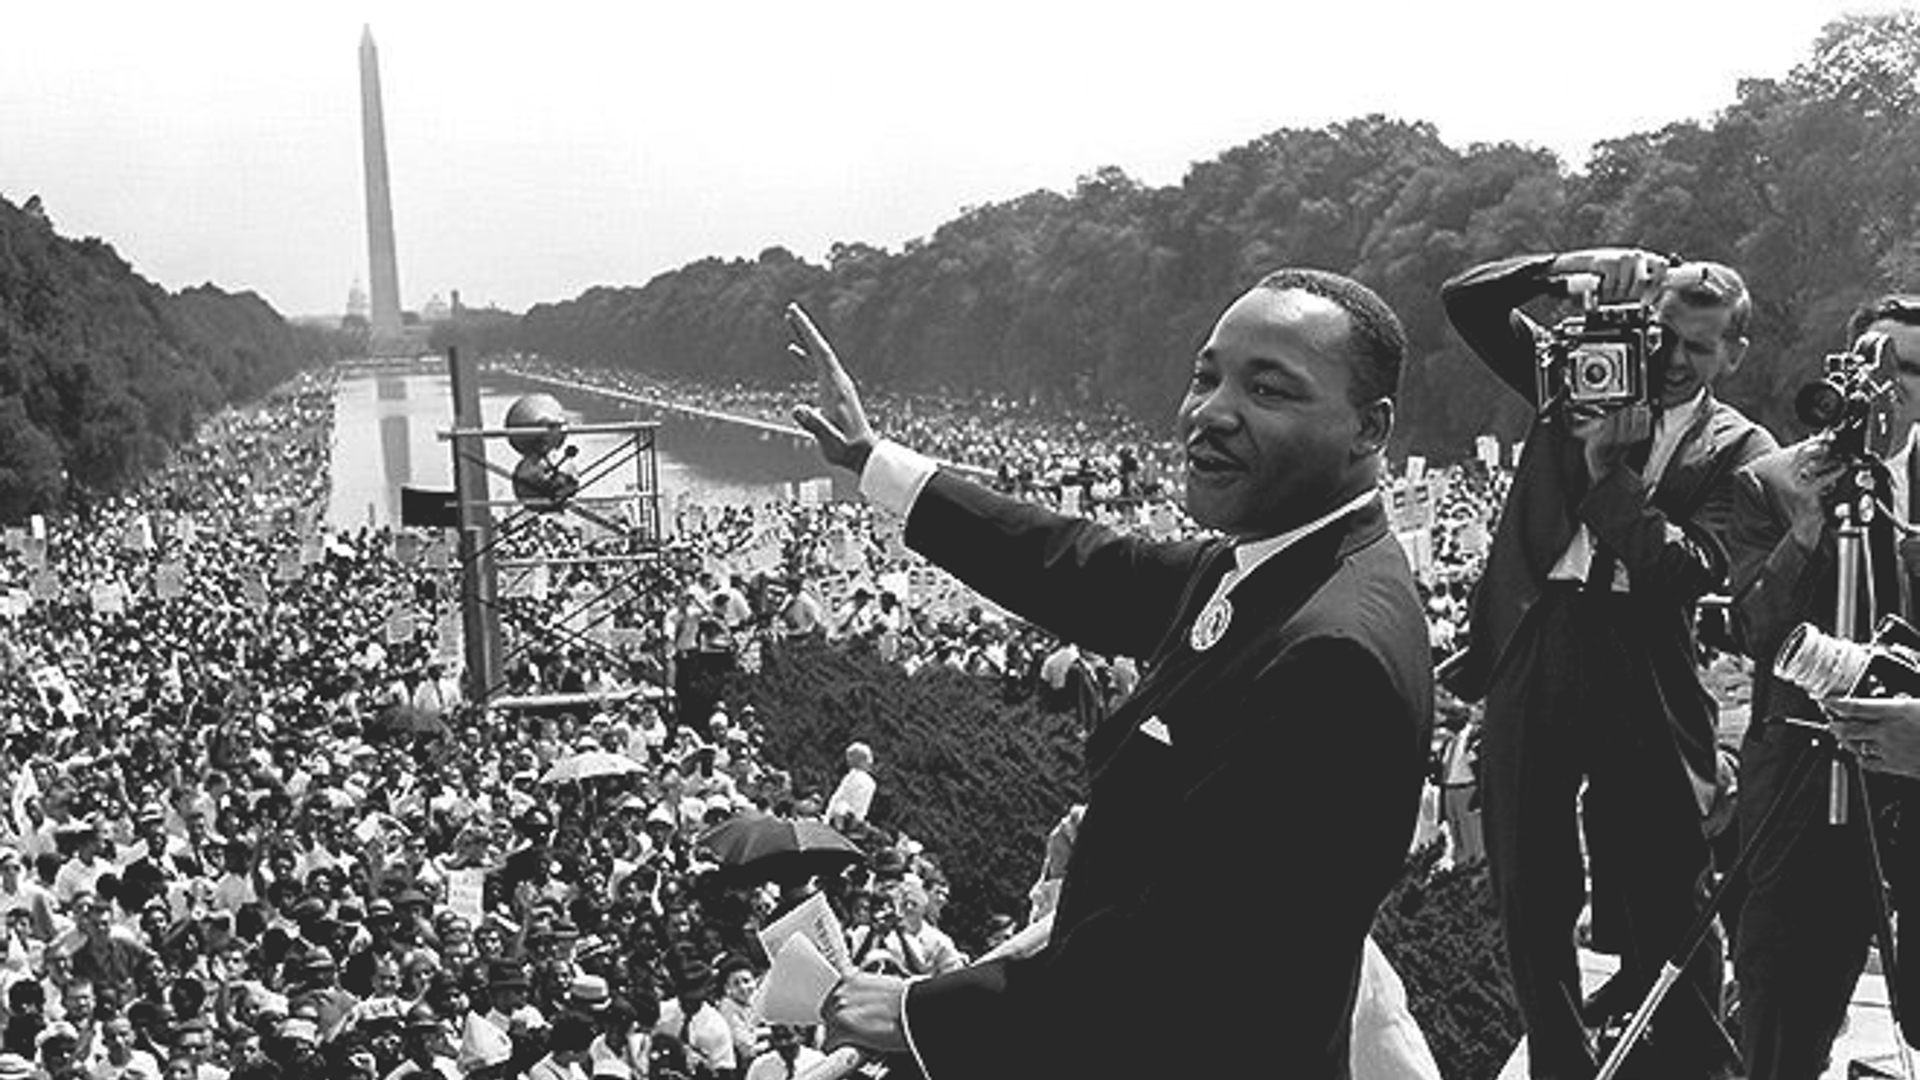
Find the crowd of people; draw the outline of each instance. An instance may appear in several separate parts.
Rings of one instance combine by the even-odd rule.
[[[759,718],[713,703],[696,717],[662,699],[671,672],[639,661],[674,625],[660,589],[636,590],[611,660],[591,632],[525,649],[511,673],[513,691],[577,695],[573,709],[503,712],[465,708],[438,540],[374,527],[332,532],[316,515],[325,504],[333,402],[330,377],[308,374],[260,405],[210,419],[197,440],[139,490],[6,530],[0,572],[6,632],[0,635],[0,757],[1,1077],[783,1076],[812,1060],[811,1032],[752,1024],[746,1006],[767,960],[752,932],[792,897],[778,884],[730,877],[696,840],[704,828],[748,810],[821,817],[828,801],[761,757]],[[920,845],[862,826],[863,806],[834,814],[876,857],[828,883],[870,963],[931,970],[963,955],[937,928],[947,886]],[[546,522],[502,541],[505,552],[584,552],[580,537]],[[598,750],[632,763],[610,778],[546,782],[553,767]],[[552,620],[586,580],[573,575],[544,597],[512,597],[518,622]],[[707,600],[697,561],[667,574]]]
[[[935,664],[1012,683],[1016,692],[1035,689],[1084,699],[1089,720],[1131,691],[1140,676],[1132,657],[1102,656],[1068,645],[1004,613],[903,547],[898,521],[863,502],[821,502],[771,497],[756,503],[680,506],[671,531],[688,564],[700,567],[673,599],[667,635],[671,652],[698,648],[703,618],[714,636],[732,641],[751,665],[755,639],[809,633],[866,644],[910,672]],[[1163,539],[1189,538],[1201,532],[1183,509],[1175,440],[1126,417],[1009,403],[876,392],[870,405],[877,426],[970,471],[996,489],[1126,531]],[[1468,595],[1484,564],[1495,520],[1513,476],[1496,449],[1489,456],[1390,474],[1389,487],[1431,493],[1396,526],[1405,541],[1424,534],[1420,579],[1436,661],[1454,651],[1463,641]],[[513,371],[771,422],[785,422],[789,395],[775,387],[717,387],[623,370],[546,363],[522,355],[506,366]]]
[[[753,505],[680,505],[659,571],[638,580],[616,563],[566,565],[502,587],[508,635],[545,640],[515,651],[502,694],[576,696],[570,708],[507,714],[466,709],[446,537],[372,526],[337,532],[324,521],[332,427],[331,377],[310,373],[258,405],[217,416],[141,489],[7,530],[0,558],[0,725],[0,910],[7,912],[0,1074],[57,1077],[787,1075],[814,1058],[813,1032],[753,1025],[745,1008],[766,961],[753,932],[794,895],[729,879],[695,840],[704,827],[747,810],[837,818],[881,857],[829,884],[865,960],[903,971],[947,971],[993,941],[956,943],[938,928],[945,887],[936,862],[913,840],[873,831],[761,755],[761,717],[728,711],[693,675],[703,656],[750,668],[768,644],[802,634],[872,652],[911,671],[936,663],[1074,702],[1089,729],[1138,679],[1133,658],[1085,654],[1004,613],[904,549],[897,525],[862,504],[773,499]],[[876,403],[887,423],[994,474],[1003,489],[1159,537],[1196,532],[1164,478],[1173,446],[1125,423],[902,398]],[[1427,596],[1434,626],[1456,624],[1485,529],[1503,483],[1502,471],[1472,464],[1438,469]],[[554,516],[528,518],[501,536],[502,557],[593,556],[625,542]],[[768,414],[773,396],[616,378],[623,389],[673,394],[717,410]],[[593,749],[633,761],[632,774],[585,784],[542,784],[554,764]]]

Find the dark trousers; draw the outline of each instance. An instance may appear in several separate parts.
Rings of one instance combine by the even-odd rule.
[[[1532,608],[1488,694],[1481,757],[1485,841],[1516,993],[1528,1039],[1532,1077],[1583,1080],[1598,1070],[1578,1008],[1583,1000],[1573,931],[1587,894],[1581,832],[1593,864],[1605,871],[1595,884],[1610,891],[1624,974],[1634,980],[1636,1002],[1683,935],[1707,896],[1709,860],[1698,804],[1670,728],[1662,690],[1643,649],[1651,634],[1635,633],[1633,598],[1553,583]],[[1723,951],[1716,935],[1701,946],[1627,1064],[1632,1073],[1681,1078],[1726,1075],[1735,1066],[1716,1021]]]
[[[1740,988],[1742,1047],[1751,1080],[1811,1080],[1823,1072],[1876,928],[1866,836],[1856,800],[1843,827],[1828,824],[1828,769],[1823,761],[1782,807],[1776,824],[1752,854],[1735,950],[1735,972]],[[1901,822],[1920,812],[1914,781],[1870,775],[1868,786],[1884,867],[1896,910],[1920,910],[1913,849],[1920,843],[1920,819]],[[1739,814],[1743,838],[1752,838],[1760,820],[1786,782],[1793,763],[1810,740],[1805,732],[1775,720],[1751,725],[1742,749]],[[1902,947],[1899,991],[1914,986],[1920,959]],[[1912,1014],[1918,989],[1901,994],[1903,1011]]]

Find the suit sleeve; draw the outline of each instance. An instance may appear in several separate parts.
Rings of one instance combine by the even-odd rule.
[[[1833,555],[1831,536],[1825,529],[1818,547],[1809,550],[1793,538],[1785,514],[1779,511],[1758,469],[1745,469],[1736,476],[1734,517],[1729,539],[1734,624],[1746,654],[1761,664],[1771,663],[1786,635],[1813,610],[1820,583],[1831,575]]]
[[[1212,749],[1185,794],[1178,819],[1209,824],[1184,835],[1151,886],[1127,902],[1094,911],[1036,957],[991,962],[911,984],[905,1004],[906,1028],[915,1054],[930,1080],[1054,1074],[1044,1062],[1027,1067],[1036,1051],[1058,1064],[1104,1053],[1118,1042],[1127,1075],[1244,1076],[1245,1046],[1211,1032],[1259,1033],[1265,1059],[1289,1076],[1343,1075],[1360,949],[1378,903],[1400,872],[1413,826],[1424,756],[1415,707],[1395,688],[1394,667],[1351,637],[1311,637],[1283,653],[1262,675],[1251,700],[1272,704],[1235,718],[1234,731]]]
[[[1692,514],[1677,519],[1654,504],[1649,484],[1633,469],[1616,468],[1593,484],[1576,510],[1581,521],[1616,551],[1636,583],[1651,585],[1662,594],[1690,601],[1722,586],[1730,567],[1725,543],[1734,518],[1734,472],[1775,447],[1770,434],[1752,424],[1730,441],[1709,466],[1711,474]]]
[[[1162,636],[1173,626],[1202,549],[1199,543],[1156,544],[998,494],[942,471],[931,476],[913,506],[904,537],[908,545],[993,601],[1066,640],[1106,655],[1153,656]]]
[[[1538,405],[1535,375],[1540,328],[1518,309],[1527,302],[1546,295],[1549,287],[1548,271],[1554,259],[1551,255],[1526,255],[1484,264],[1454,277],[1442,285],[1441,298],[1450,322],[1475,355],[1500,379],[1530,402]]]

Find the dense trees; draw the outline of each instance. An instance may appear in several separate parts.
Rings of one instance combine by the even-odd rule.
[[[1115,403],[1152,420],[1167,415],[1195,347],[1221,304],[1264,270],[1295,263],[1348,271],[1380,289],[1407,321],[1414,345],[1396,450],[1459,457],[1483,430],[1514,437],[1525,420],[1522,405],[1485,376],[1448,329],[1436,299],[1442,280],[1475,261],[1521,251],[1621,242],[1730,262],[1746,271],[1758,302],[1750,363],[1729,384],[1729,396],[1789,435],[1791,389],[1834,347],[1845,312],[1866,293],[1920,285],[1920,15],[1896,12],[1840,19],[1821,33],[1804,64],[1780,78],[1742,82],[1732,103],[1708,123],[1686,121],[1600,143],[1583,171],[1570,171],[1549,152],[1508,144],[1447,147],[1431,125],[1369,115],[1316,130],[1280,130],[1194,166],[1178,186],[1151,189],[1112,167],[1089,173],[1070,194],[1041,191],[967,211],[896,253],[857,243],[836,244],[821,267],[774,248],[754,260],[701,260],[636,287],[597,288],[569,301],[534,307],[517,326],[498,326],[481,345],[536,351],[566,359],[746,381],[783,380],[778,306],[796,297],[818,313],[862,378],[903,388],[987,389],[1019,396]]]
[[[293,370],[322,358],[332,344],[321,332],[291,327],[253,293],[229,294],[208,284],[171,294],[138,276],[106,243],[94,237],[77,241],[59,236],[35,196],[20,208],[0,198],[0,521],[15,522],[32,513],[57,508],[73,496],[111,490],[157,462],[169,447],[189,438],[198,419],[227,403],[249,399],[284,380]]]

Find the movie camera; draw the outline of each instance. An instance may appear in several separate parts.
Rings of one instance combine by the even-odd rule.
[[[1891,448],[1895,383],[1887,355],[1888,335],[1876,332],[1862,335],[1849,350],[1825,356],[1821,377],[1803,386],[1795,395],[1794,408],[1797,419],[1832,439],[1836,450],[1847,456],[1884,458]]]
[[[1599,275],[1571,274],[1560,284],[1566,295],[1581,302],[1583,310],[1554,324],[1539,345],[1535,395],[1541,412],[1572,410],[1606,412],[1656,398],[1672,348],[1672,337],[1645,302],[1598,304]]]

